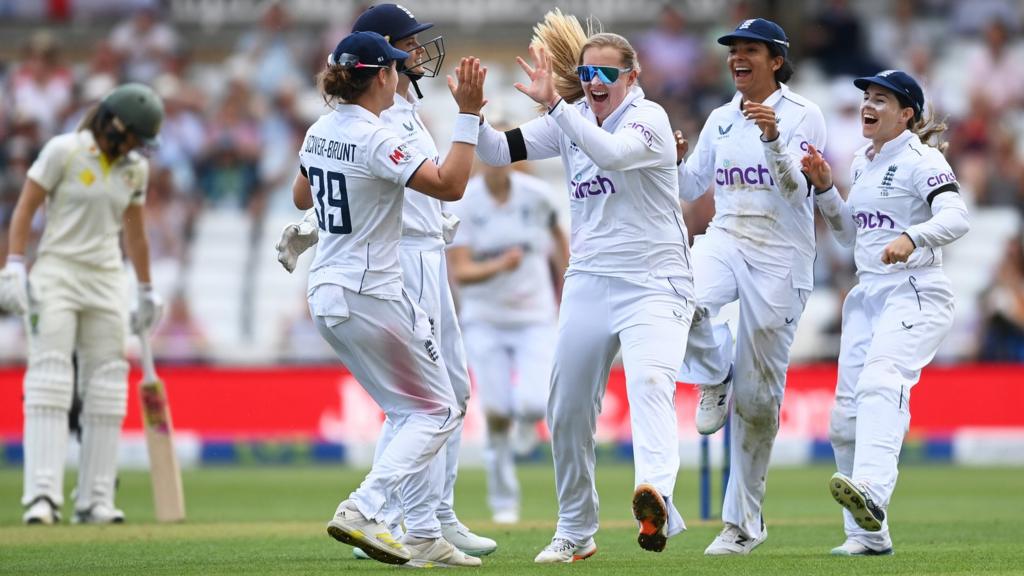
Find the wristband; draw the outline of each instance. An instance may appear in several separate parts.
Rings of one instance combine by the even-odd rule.
[[[919,248],[918,247],[916,243],[912,237],[905,231],[901,233],[903,234],[902,235],[907,237],[911,242],[914,248],[915,249]]]
[[[835,188],[835,186],[834,182],[828,187],[823,189],[819,189],[816,187],[814,187],[814,192],[815,196],[817,196],[825,193]]]
[[[452,142],[466,143],[474,146],[477,145],[480,128],[479,117],[473,114],[463,113],[458,113],[453,130]]]
[[[563,98],[559,97],[558,97],[554,104],[548,107],[548,112],[549,114],[553,113],[555,109],[559,106],[559,104],[563,102]]]

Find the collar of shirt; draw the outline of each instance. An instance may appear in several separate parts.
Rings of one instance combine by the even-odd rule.
[[[421,106],[421,102],[410,88],[404,96],[396,92],[392,108],[396,111],[405,110],[409,110],[416,111]]]
[[[601,128],[608,132],[613,132],[619,121],[635,100],[645,97],[645,95],[642,89],[638,86],[633,86],[626,95],[623,101],[608,117],[601,125]],[[596,118],[591,108],[584,97],[583,101],[586,107],[586,117],[596,123]]]
[[[790,94],[790,89],[783,83],[779,83],[779,88],[767,97],[762,103],[776,109],[779,101]],[[736,114],[742,114],[742,110],[741,106],[744,99],[742,93],[736,92],[732,100],[733,107]]]
[[[85,129],[77,132],[76,136],[80,145],[87,155],[98,160],[101,156],[101,151],[91,130]],[[132,160],[137,157],[138,152],[132,150],[126,155],[119,158],[113,165],[114,166]]]
[[[364,120],[376,125],[383,125],[383,121],[379,117],[360,105],[354,104],[346,104],[340,103],[335,106],[335,112],[340,115],[353,116]]]
[[[868,162],[872,162],[891,157],[905,149],[906,145],[914,139],[917,135],[909,130],[905,130],[895,138],[883,144],[881,148],[873,157],[868,155],[869,152],[874,145],[873,143],[869,143],[861,150]]]

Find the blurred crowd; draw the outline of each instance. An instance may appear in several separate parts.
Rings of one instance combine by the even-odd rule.
[[[70,55],[53,28],[39,21],[15,60],[0,63],[0,261],[6,256],[7,226],[27,169],[49,137],[75,129],[84,111],[118,83],[134,80],[152,85],[165,102],[167,113],[159,147],[153,150],[146,213],[154,266],[161,272],[170,309],[157,336],[157,348],[165,358],[192,360],[211,354],[202,323],[193,317],[185,288],[196,221],[205,210],[230,210],[247,214],[257,231],[269,212],[290,210],[290,186],[296,167],[296,152],[307,127],[324,109],[311,80],[362,5],[345,19],[312,32],[308,26],[293,25],[287,2],[266,2],[257,23],[238,33],[233,50],[215,60],[196,54],[160,2],[133,2],[119,13],[120,21],[107,31],[98,31],[90,51]],[[850,79],[886,68],[903,68],[925,85],[928,100],[948,123],[949,156],[972,210],[998,210],[1024,216],[1024,6],[1012,0],[949,2],[930,0],[895,0],[867,16],[850,1],[828,0],[802,15],[797,31],[788,16],[745,1],[732,2],[717,22],[690,22],[677,3],[667,3],[654,26],[631,35],[642,64],[641,84],[650,98],[662,104],[693,144],[709,112],[732,97],[732,83],[725,65],[725,51],[714,39],[744,19],[761,15],[782,22],[795,40],[790,53],[797,69],[792,87],[822,106],[830,136],[826,151],[841,189],[849,184],[848,168],[855,150],[865,143],[860,135],[859,94]],[[986,360],[1024,361],[1024,250],[1019,228],[1002,243],[983,247],[1002,256],[977,296],[978,322],[972,326],[975,346],[966,356]],[[841,294],[855,282],[851,254],[833,242],[822,225],[816,282]],[[690,234],[701,234],[714,212],[713,199],[708,195],[685,208]],[[838,308],[829,330],[838,331]]]

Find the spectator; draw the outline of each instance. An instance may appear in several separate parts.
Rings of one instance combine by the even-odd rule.
[[[824,73],[830,77],[843,76],[863,76],[873,74],[881,68],[868,56],[868,52],[865,48],[861,24],[855,13],[850,8],[847,0],[830,0],[823,11],[819,14],[809,31],[805,44],[808,56],[815,59]]]
[[[1018,235],[1008,241],[1005,254],[992,284],[982,295],[981,304],[985,318],[979,361],[1024,362],[1024,250],[1022,246],[1024,236]]]
[[[307,61],[304,57],[307,45],[301,34],[289,35],[290,27],[290,18],[283,2],[273,1],[268,5],[263,14],[258,28],[243,35],[238,43],[236,54],[244,63],[253,88],[262,95],[271,97],[281,85],[296,83],[306,78],[301,64]],[[323,60],[318,65],[323,66]]]
[[[192,316],[186,299],[182,291],[176,291],[168,305],[166,317],[157,327],[153,336],[153,344],[156,355],[162,362],[169,362],[192,363],[206,360],[209,349],[209,344],[201,327]]]
[[[868,29],[870,50],[873,57],[882,67],[889,68],[908,69],[910,51],[919,48],[931,53],[935,45],[932,32],[926,21],[916,16],[919,12],[916,6],[916,0],[898,0],[892,5],[890,18],[877,18]]]
[[[190,195],[197,189],[197,179],[195,168],[202,152],[206,137],[202,116],[189,107],[187,94],[183,91],[179,78],[166,72],[154,81],[154,88],[164,101],[166,114],[161,136],[161,143],[155,152],[155,157],[160,164],[170,170],[173,176],[173,188]]]
[[[988,23],[984,31],[984,47],[973,54],[966,69],[968,80],[966,84],[970,86],[983,86],[981,93],[995,110],[1004,110],[1024,103],[1024,77],[1021,73],[1024,68],[1024,62],[1013,48],[1010,28],[1005,21],[994,19]]]
[[[160,20],[160,13],[155,3],[147,3],[136,10],[131,16],[116,27],[111,34],[110,41],[113,48],[122,57],[124,64],[124,75],[127,80],[150,84],[162,70],[164,59],[174,51],[178,42],[177,34],[170,24]]]
[[[687,30],[687,22],[682,12],[669,4],[665,4],[661,9],[658,26],[638,37],[636,49],[643,59],[643,86],[649,97],[660,102],[668,108],[672,117],[678,102],[688,95],[688,90],[699,64],[704,58],[701,39]]]
[[[1013,134],[1004,129],[998,129],[993,136],[992,153],[985,156],[986,166],[982,173],[981,185],[976,191],[978,205],[993,206],[1014,208],[1024,216],[1024,163],[1017,151],[1016,141]]]
[[[209,121],[205,144],[200,162],[200,186],[207,202],[216,206],[248,207],[251,199],[257,194],[258,166],[262,143],[258,123],[251,113],[249,94],[246,84],[239,80],[233,80],[214,117]]]
[[[10,79],[11,104],[16,118],[33,121],[37,125],[40,140],[46,140],[60,128],[59,122],[63,113],[71,103],[74,80],[71,71],[62,63],[60,50],[56,40],[50,32],[40,31],[33,34],[25,48],[23,61],[12,73]]]

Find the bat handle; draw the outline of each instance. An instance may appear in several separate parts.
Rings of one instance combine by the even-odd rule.
[[[144,332],[139,334],[140,348],[140,357],[145,381],[154,381],[156,378],[156,374],[152,350],[150,344],[149,335]]]

